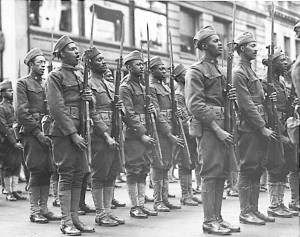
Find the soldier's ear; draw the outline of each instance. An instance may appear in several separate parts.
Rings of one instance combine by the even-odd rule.
[[[203,43],[202,42],[201,47],[204,51],[205,50],[207,49],[207,44]]]
[[[245,46],[243,44],[240,48],[240,51],[244,52],[245,48]]]

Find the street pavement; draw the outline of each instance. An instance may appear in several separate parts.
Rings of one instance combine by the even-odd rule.
[[[178,237],[213,236],[208,234],[203,234],[202,230],[203,214],[202,204],[197,207],[183,206],[181,210],[175,210],[168,213],[161,213],[156,217],[150,217],[144,220],[133,219],[129,216],[130,202],[126,189],[126,185],[122,183],[120,188],[115,188],[115,198],[127,204],[126,208],[118,208],[112,212],[119,217],[126,219],[126,224],[115,227],[102,227],[94,224],[94,214],[88,214],[85,216],[80,216],[81,221],[86,224],[95,226],[96,232],[91,234],[85,233],[81,235],[90,237],[99,236],[138,237]],[[37,224],[29,222],[29,201],[23,201],[9,202],[5,200],[5,195],[0,194],[0,237],[31,237],[35,236],[42,237],[61,237],[65,236],[59,230],[60,221],[52,222],[45,224]],[[269,223],[265,226],[255,226],[240,224],[238,220],[239,210],[239,202],[237,197],[228,197],[223,202],[223,207],[222,214],[224,219],[231,223],[240,225],[241,229],[241,233],[235,233],[231,236],[250,237],[300,237],[299,223],[300,217],[286,218],[288,219],[277,218],[275,223]],[[172,198],[169,200],[175,204],[180,204],[180,188],[179,183],[170,183],[170,193],[175,194],[177,198]],[[266,213],[268,202],[268,196],[266,192],[260,194],[259,206],[261,212]],[[49,209],[58,215],[60,212],[60,208],[52,206],[52,197],[49,197]],[[93,205],[92,196],[88,190],[86,200],[87,205]],[[287,206],[290,196],[289,189],[286,189],[285,201]],[[147,187],[147,195],[152,197],[153,191]],[[145,203],[148,208],[153,208],[153,203]],[[20,189],[24,190],[25,183],[21,183]]]

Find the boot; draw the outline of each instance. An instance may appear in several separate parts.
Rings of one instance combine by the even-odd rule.
[[[3,180],[3,186],[5,186],[7,193],[6,192],[7,197],[6,195],[6,200],[11,201],[17,201],[17,198],[13,195],[12,190],[12,176],[8,176],[10,177],[4,177]]]
[[[94,228],[93,227],[89,227],[84,224],[79,220],[78,213],[80,197],[81,189],[79,188],[72,188],[71,193],[71,204],[70,208],[71,218],[74,225],[80,232],[85,233],[91,233],[95,232]]]
[[[278,199],[280,207],[283,211],[292,215],[293,216],[298,216],[298,212],[296,211],[291,210],[287,208],[284,204],[284,190],[285,188],[284,183],[279,183],[278,188]]]
[[[238,226],[232,225],[226,221],[224,220],[223,219],[221,215],[217,217],[216,216],[216,220],[220,223],[221,227],[226,228],[231,230],[231,232],[240,232],[240,227]]]
[[[239,218],[240,222],[246,224],[261,225],[265,225],[265,222],[260,219],[253,214],[250,207],[250,192],[251,182],[249,177],[240,174],[238,182],[238,187],[240,206],[241,212]]]
[[[291,193],[291,203],[290,201],[289,206],[290,210],[298,211],[299,213],[299,172],[294,171],[290,173],[289,178],[290,187]]]
[[[192,175],[190,175],[192,174],[188,175],[188,193],[192,200],[194,202],[198,204],[202,204],[202,201],[196,197],[194,196],[193,195],[192,180]]]
[[[18,189],[19,177],[17,176],[13,176],[12,179],[12,193],[14,197],[18,200],[27,200],[27,198],[18,193]]]
[[[168,201],[169,191],[169,183],[167,179],[165,179],[163,180],[162,193],[162,201],[164,205],[170,209],[181,209],[181,206],[177,206],[173,204]]]
[[[58,207],[60,207],[60,203],[58,195],[58,181],[53,181],[52,185],[53,191],[53,195],[54,193],[53,198],[53,206]]]
[[[47,218],[43,217],[40,213],[39,206],[40,195],[40,191],[41,187],[39,186],[29,186],[29,192],[30,210],[30,218],[31,222],[38,223],[47,223],[49,222]]]
[[[82,182],[82,188],[81,186],[80,196],[79,207],[80,213],[81,215],[85,215],[85,213],[95,213],[95,209],[91,207],[90,207],[85,203],[85,199],[87,187],[87,178],[85,177]]]
[[[117,225],[121,224],[125,224],[125,220],[123,219],[121,219],[112,214],[111,207],[112,200],[113,198],[114,188],[112,187],[104,187],[103,190],[103,194],[104,202],[103,200],[104,208],[109,218],[114,224],[116,223]]]
[[[162,189],[163,181],[161,180],[159,181],[153,181],[152,184],[153,182],[154,196],[154,210],[160,212],[167,212],[171,211],[162,203]]]
[[[136,183],[132,184],[127,183],[129,184],[127,184],[128,189],[128,193],[130,198],[132,207],[131,206],[130,215],[131,217],[139,219],[144,219],[148,218],[148,215],[142,212],[142,211],[138,205],[139,205],[138,196],[138,190],[137,185]]]
[[[259,212],[258,208],[258,204],[260,188],[260,183],[251,183],[250,192],[250,207],[252,211],[253,214],[258,218],[266,222],[275,222],[275,218],[267,216],[260,212]]]
[[[40,201],[39,203],[40,213],[46,218],[50,221],[54,221],[61,220],[61,216],[56,215],[52,212],[50,212],[47,206],[47,204],[49,193],[49,186],[41,186],[40,191]]]
[[[278,194],[279,188],[278,190],[279,184],[280,183],[269,183],[269,188],[268,188],[270,199],[270,204],[271,204],[267,211],[267,212],[269,216],[277,217],[288,218],[292,216],[290,214],[285,212],[279,207],[280,205],[278,197],[279,192]]]
[[[138,191],[138,200],[141,211],[148,216],[157,216],[158,214],[158,212],[157,211],[153,211],[149,209],[144,206],[145,200],[145,196],[146,184],[142,183],[138,183],[137,185]]]
[[[189,182],[188,175],[185,175],[179,174],[179,178],[180,182],[182,196],[180,200],[181,204],[189,206],[198,206],[198,203],[194,202],[189,194]]]
[[[230,229],[222,227],[220,223],[218,221],[214,220],[213,220],[209,222],[204,222],[203,225],[203,232],[205,233],[217,235],[230,235],[231,231]]]

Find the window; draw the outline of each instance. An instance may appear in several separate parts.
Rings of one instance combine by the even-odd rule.
[[[297,40],[295,41],[296,45],[296,58],[299,56],[300,52],[300,40]]]
[[[134,38],[134,42],[135,46],[139,48],[142,44],[146,48],[147,40],[147,22],[149,27],[149,32],[150,48],[162,51],[167,51],[167,17],[166,13],[167,13],[166,3],[136,0],[135,2],[134,15],[134,32],[135,30]]]
[[[31,25],[40,27],[46,29],[51,29],[68,32],[71,32],[75,34],[79,34],[78,11],[78,0],[47,0],[39,1],[29,0],[29,24]]]
[[[290,38],[285,36],[284,39],[284,52],[286,56],[290,56]]]
[[[124,43],[129,45],[129,31],[130,33],[129,26],[129,6],[126,4],[120,4],[115,2],[107,1],[89,0],[85,0],[85,37],[90,39],[91,27],[92,13],[92,9],[93,3],[95,10],[93,35],[95,40],[113,42],[120,42],[121,38],[121,24],[123,24]]]
[[[179,21],[180,25],[180,46],[181,52],[190,53],[194,54],[194,47],[193,38],[196,32],[196,21],[197,17],[196,17],[195,13],[184,8],[181,8],[180,11]]]
[[[222,62],[223,60],[226,61],[227,59],[227,53],[228,53],[227,49],[227,45],[229,41],[229,34],[228,36],[229,28],[229,22],[227,22],[224,20],[219,18],[215,18],[214,16],[214,21],[213,26],[217,33],[220,38],[221,41],[223,45]]]

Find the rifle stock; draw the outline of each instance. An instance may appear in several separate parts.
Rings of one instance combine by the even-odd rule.
[[[151,103],[150,86],[149,77],[150,73],[150,69],[149,67],[150,63],[150,59],[149,38],[149,32],[148,23],[147,25],[147,68],[146,70],[145,77],[146,99],[145,97],[146,103],[145,113],[146,115],[146,124],[147,130],[150,134],[149,135],[153,137],[155,139],[156,143],[153,145],[151,145],[153,161],[153,163],[158,164],[162,167],[163,165],[163,158],[158,135],[155,118],[154,114],[148,112],[148,109]]]

